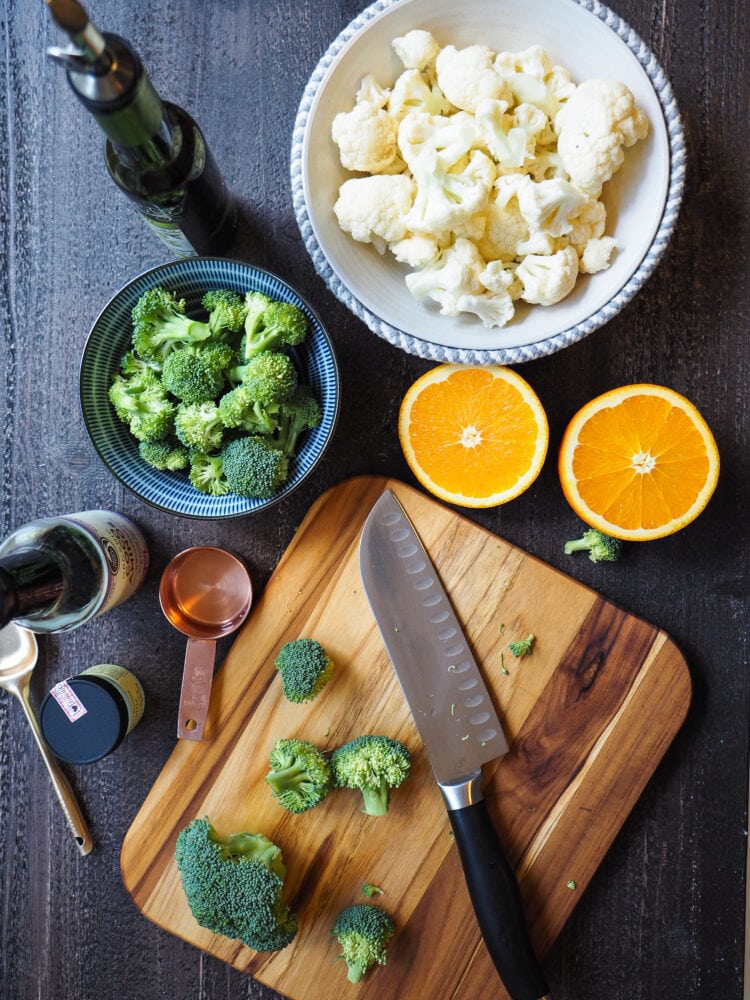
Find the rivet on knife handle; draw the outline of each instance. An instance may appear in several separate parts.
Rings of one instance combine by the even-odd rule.
[[[392,491],[386,490],[374,505],[364,525],[360,545],[360,569],[366,593],[447,806],[471,898],[487,948],[512,1000],[551,1000],[528,934],[517,880],[486,811],[481,792],[481,766],[509,749],[496,711],[470,647],[434,567],[414,527]]]

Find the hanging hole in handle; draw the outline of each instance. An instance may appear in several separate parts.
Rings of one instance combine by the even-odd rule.
[[[196,720],[192,719],[188,719],[184,724],[184,729],[189,732],[194,732],[198,728],[198,724]]]

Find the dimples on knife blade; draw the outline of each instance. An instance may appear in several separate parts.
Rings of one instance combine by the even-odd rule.
[[[397,675],[426,748],[437,780],[442,784],[463,780],[489,761],[507,752],[508,746],[497,715],[477,665],[435,569],[407,515],[394,495],[387,490],[373,508],[362,535],[361,570],[368,598],[374,610],[386,648],[397,667]]]

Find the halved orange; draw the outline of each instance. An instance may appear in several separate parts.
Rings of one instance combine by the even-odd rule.
[[[401,404],[398,424],[399,438],[406,460],[417,479],[429,492],[443,500],[461,506],[477,508],[496,506],[511,500],[529,487],[541,470],[548,447],[548,425],[546,415],[539,399],[528,383],[511,369],[500,366],[475,367],[447,364],[428,371],[409,387]]]
[[[584,522],[604,533],[625,540],[645,541],[669,535],[686,526],[702,512],[716,487],[719,470],[719,456],[716,442],[704,418],[690,401],[670,388],[649,384],[633,384],[611,390],[585,404],[572,418],[562,438],[558,466],[564,497]]]

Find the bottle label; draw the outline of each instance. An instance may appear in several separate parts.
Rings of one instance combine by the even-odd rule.
[[[144,221],[169,248],[177,257],[184,258],[198,256],[197,252],[176,223],[158,220],[142,215]]]
[[[98,664],[83,671],[80,676],[95,675],[105,679],[118,690],[126,704],[128,713],[128,724],[126,735],[130,733],[142,717],[145,705],[145,697],[143,689],[138,679],[127,669],[115,664]]]
[[[104,597],[95,615],[100,615],[124,602],[138,590],[145,580],[149,565],[149,552],[142,534],[132,522],[118,513],[100,510],[73,514],[60,519],[72,523],[87,533],[102,551],[106,563]]]
[[[87,709],[80,700],[71,686],[64,680],[53,686],[50,692],[51,697],[55,700],[69,721],[73,723],[83,716],[87,714]]]

